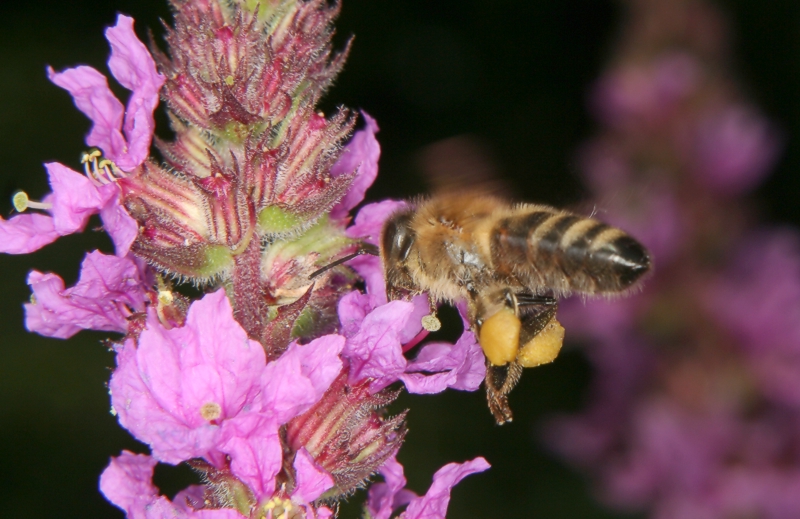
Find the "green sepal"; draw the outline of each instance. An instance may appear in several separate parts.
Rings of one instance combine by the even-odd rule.
[[[296,215],[284,210],[277,206],[267,206],[258,213],[257,220],[258,229],[263,234],[271,235],[288,233],[297,229],[304,223],[302,219]]]

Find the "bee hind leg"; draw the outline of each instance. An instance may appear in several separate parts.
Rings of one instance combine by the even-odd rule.
[[[502,366],[493,365],[487,359],[486,366],[486,372],[485,383],[488,407],[494,417],[497,424],[500,425],[512,421],[513,415],[509,405],[507,396],[516,385],[521,375],[523,367],[514,361]]]

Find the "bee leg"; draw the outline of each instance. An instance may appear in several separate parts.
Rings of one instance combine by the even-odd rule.
[[[558,306],[557,300],[549,296],[535,295],[527,293],[513,294],[516,311],[521,323],[521,327],[519,341],[520,346],[526,345],[544,330],[547,325],[555,318]]]
[[[487,359],[486,366],[486,375],[485,382],[488,406],[498,425],[513,421],[512,412],[508,403],[507,395],[514,388],[518,381],[522,372],[522,366],[516,362],[512,362],[502,366],[498,366],[491,364]]]

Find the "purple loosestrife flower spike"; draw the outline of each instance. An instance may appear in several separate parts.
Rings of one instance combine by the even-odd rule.
[[[167,30],[168,53],[152,56],[133,31],[133,19],[122,14],[105,35],[112,49],[108,65],[116,81],[131,92],[126,106],[113,95],[103,74],[86,65],[48,74],[53,83],[67,90],[93,124],[85,143],[100,149],[84,154],[85,176],[57,163],[46,164],[52,192],[36,203],[23,193],[15,196],[15,207],[40,211],[0,221],[0,251],[17,254],[31,252],[62,236],[83,230],[91,216],[98,215],[115,245],[115,257],[95,251],[86,255],[77,284],[67,289],[59,275],[32,271],[27,279],[34,295],[25,307],[28,330],[65,339],[84,329],[111,331],[123,336],[113,344],[117,364],[109,382],[112,410],[123,427],[151,449],[152,456],[124,452],[112,460],[99,480],[102,493],[132,519],[330,519],[337,501],[365,486],[373,475],[381,472],[388,483],[374,492],[376,517],[387,519],[407,503],[403,518],[443,519],[451,488],[464,476],[489,468],[483,458],[437,471],[430,492],[421,498],[408,491],[396,456],[407,432],[404,412],[389,417],[385,409],[404,388],[416,393],[477,389],[485,374],[484,355],[468,329],[455,344],[436,342],[421,346],[413,359],[406,351],[416,346],[431,304],[423,293],[407,301],[388,302],[379,258],[363,256],[311,279],[311,274],[367,243],[378,245],[383,221],[406,204],[392,201],[364,206],[350,227],[350,215],[377,176],[380,153],[377,122],[362,111],[364,127],[353,133],[357,118],[343,108],[326,117],[315,106],[343,65],[349,46],[335,55],[331,41],[339,4],[318,0],[279,0],[259,3],[212,0],[172,0],[176,24]],[[178,493],[171,502],[151,482],[156,463],[188,463],[203,481]],[[154,133],[154,111],[160,98],[165,100],[175,137],[172,142],[156,141],[165,163],[148,156]],[[170,281],[199,284],[206,294],[194,300],[173,290]],[[362,278],[368,293],[353,290]]]

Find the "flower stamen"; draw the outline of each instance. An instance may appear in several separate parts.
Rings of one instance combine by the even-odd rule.
[[[52,203],[40,202],[30,200],[27,194],[23,191],[19,191],[12,196],[12,203],[16,211],[21,213],[26,211],[28,209],[33,209],[48,210],[52,208]]]
[[[84,166],[84,170],[87,177],[99,184],[103,185],[115,182],[118,179],[124,177],[124,173],[119,169],[113,161],[102,157],[102,153],[99,149],[94,148],[89,151],[82,154],[81,158],[81,162]]]
[[[289,514],[294,512],[294,506],[290,499],[284,499],[280,497],[271,498],[264,506],[265,519],[288,519],[292,516]]]

